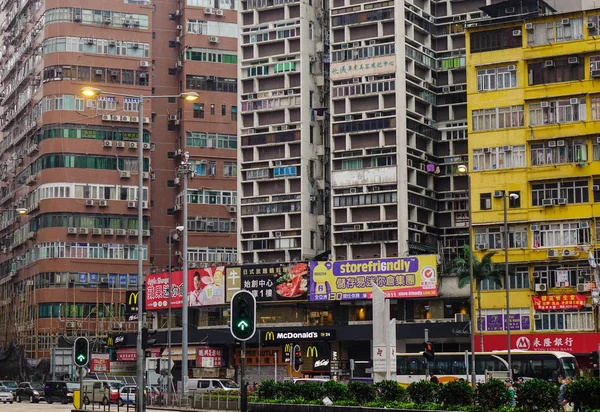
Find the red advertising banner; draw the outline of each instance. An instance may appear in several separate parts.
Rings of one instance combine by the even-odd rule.
[[[568,295],[559,295],[535,296],[532,297],[533,306],[535,310],[566,310],[579,309],[586,304],[586,296],[579,294],[570,294]]]
[[[91,356],[90,369],[91,372],[100,373],[110,373],[110,360],[108,354],[95,354]]]
[[[209,306],[214,305],[225,304],[225,269],[223,265],[217,267],[193,269],[188,270],[188,305],[192,307]],[[169,273],[150,274],[146,276],[146,297],[145,302],[147,310],[159,310],[168,308],[170,294],[172,297],[171,308],[181,308],[183,301],[183,271],[171,272],[171,285],[169,285]]]
[[[597,333],[546,333],[524,334],[515,334],[511,333],[511,349],[519,350],[538,351],[560,351],[572,353],[589,353],[593,351],[597,351],[600,338]],[[507,350],[507,339],[506,334],[498,334],[494,335],[484,335],[483,339],[484,343],[484,350],[487,352],[497,350]]]
[[[196,365],[198,367],[222,367],[222,348],[197,348]]]

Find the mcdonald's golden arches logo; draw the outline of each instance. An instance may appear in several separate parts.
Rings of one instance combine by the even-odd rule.
[[[265,334],[265,341],[270,341],[268,340],[274,341],[275,339],[275,335],[273,331],[267,331]]]
[[[114,341],[112,337],[108,337],[107,340],[107,345],[109,346],[113,346],[114,342]]]
[[[316,347],[314,346],[309,346],[307,349],[306,353],[306,357],[309,358],[314,357],[318,357],[318,351]]]
[[[138,299],[138,292],[131,292],[130,294],[129,292],[128,303],[130,306],[137,305]]]
[[[284,352],[286,353],[290,353],[291,349],[291,346],[288,342],[287,344],[285,344],[284,348]]]

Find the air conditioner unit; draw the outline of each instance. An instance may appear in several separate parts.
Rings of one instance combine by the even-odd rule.
[[[145,180],[149,179],[150,175],[150,173],[148,172],[143,172],[143,179]]]
[[[95,39],[93,38],[86,38],[85,41],[87,45],[93,45],[95,43]]]
[[[116,232],[117,236],[125,236],[127,234],[127,230],[125,229],[117,229]]]
[[[600,191],[600,185],[593,185],[592,188],[593,191]]]
[[[224,11],[221,9],[217,9],[215,14],[218,16],[222,16],[224,15]]]
[[[138,230],[136,229],[129,229],[128,232],[129,236],[137,236],[138,234]]]
[[[513,37],[518,37],[522,35],[522,34],[521,30],[513,30],[512,33]]]
[[[481,250],[479,251],[487,250],[487,244],[483,243],[479,244],[476,245],[476,250]]]
[[[525,25],[525,29],[528,30],[533,30],[534,26],[533,23],[526,23]]]
[[[554,61],[552,60],[546,60],[544,63],[544,67],[554,67]]]
[[[556,147],[556,141],[549,141],[547,144],[548,147]]]
[[[219,37],[215,36],[210,36],[209,38],[209,42],[212,43],[218,43],[220,42]]]
[[[130,122],[135,123],[139,123],[139,117],[137,116],[131,116],[130,118]]]
[[[144,209],[148,209],[149,207],[149,202],[147,201],[142,201],[142,208]]]
[[[79,228],[78,233],[81,234],[89,234],[89,229],[87,228]]]
[[[105,114],[103,115],[102,116],[102,120],[105,121],[111,121],[111,115]]]
[[[599,78],[600,76],[600,70],[593,70],[591,71],[590,72],[590,77],[593,78]]]
[[[562,255],[564,257],[572,257],[576,255],[576,254],[575,250],[568,249],[564,249],[566,250],[563,250]]]
[[[168,116],[168,120],[171,121],[177,120],[178,119],[178,115],[176,114],[169,114]]]
[[[125,146],[125,142],[123,141],[117,141],[116,143],[116,147],[119,148],[124,148]]]
[[[543,199],[542,204],[542,205],[546,207],[555,205],[554,204],[554,199]]]
[[[68,227],[67,232],[69,234],[77,234],[77,232],[78,232],[76,227]]]
[[[106,229],[104,229],[104,235],[113,235],[114,233],[114,229],[108,228]]]
[[[127,206],[129,208],[137,208],[137,202],[135,201],[128,201]]]
[[[553,258],[558,257],[559,257],[559,251],[555,249],[548,249],[547,252],[547,257]]]
[[[132,45],[132,49],[138,49],[139,47],[139,42],[133,42]]]
[[[237,206],[232,205],[228,205],[230,206],[227,206],[227,211],[230,213],[236,213],[237,211]]]
[[[594,22],[588,22],[586,25],[586,26],[588,29],[592,29],[596,28],[596,23]]]
[[[175,16],[180,16],[182,15],[182,11],[178,9],[178,10],[175,11]]]
[[[139,62],[139,66],[142,67],[149,67],[150,64],[149,61],[148,61],[143,60]]]
[[[577,98],[570,98],[570,100],[569,101],[571,105],[575,105],[579,104],[579,99]]]
[[[516,65],[509,65],[508,68],[509,71],[516,71],[517,69]]]
[[[136,142],[129,142],[128,147],[131,149],[137,149],[138,147],[138,143]]]
[[[149,237],[151,233],[150,234],[150,230],[142,230],[142,235],[145,237]]]
[[[176,68],[182,68],[183,66],[183,62],[179,60],[178,60],[175,65]]]
[[[561,198],[557,199],[557,204],[560,205],[566,205],[568,204],[567,199],[568,198]]]
[[[513,147],[514,146],[504,146],[503,149],[506,152],[512,151]]]
[[[93,228],[92,233],[94,235],[102,235],[102,229],[100,228]]]
[[[151,144],[149,143],[142,143],[142,146],[144,150],[150,150],[151,148]]]
[[[579,228],[582,229],[589,229],[590,227],[590,222],[582,221],[581,223],[580,221]]]
[[[103,143],[103,146],[106,147],[111,147],[113,146],[113,142],[109,140],[105,140]]]
[[[112,328],[116,330],[118,330],[122,328],[123,326],[124,325],[120,322],[113,322],[112,324]]]
[[[505,13],[507,14],[511,14],[515,12],[515,7],[506,7],[505,9]]]
[[[210,15],[214,14],[214,10],[211,8],[205,8],[204,11],[205,14],[209,14]]]
[[[579,62],[579,61],[578,57],[569,57],[568,59],[568,63],[571,64],[578,64]]]
[[[542,318],[541,314],[534,314],[534,320],[541,320]]]
[[[563,140],[557,140],[556,142],[558,147],[564,147],[565,145],[565,141]]]
[[[150,122],[150,118],[148,117],[143,117],[143,123],[145,124],[149,124]]]
[[[130,178],[132,172],[123,170],[119,172],[120,179],[121,178]]]
[[[121,119],[122,122],[130,122],[130,116],[122,116]]]
[[[586,292],[590,291],[590,287],[589,284],[582,283],[578,283],[577,286],[577,292]]]
[[[95,75],[98,76],[102,76],[104,74],[104,70],[102,69],[96,69],[95,71]]]
[[[116,45],[116,40],[114,40],[110,39],[108,42],[108,46],[111,47],[115,47]],[[113,77],[117,77],[119,73],[118,71],[114,70],[115,71],[111,71],[111,76]]]
[[[66,322],[65,326],[67,327],[65,328],[69,328],[71,329],[76,328],[76,322]]]
[[[503,198],[504,196],[504,191],[500,190],[496,190],[495,192],[494,190],[494,198]]]
[[[570,19],[568,18],[564,18],[561,20],[561,24],[564,25],[570,25]]]
[[[175,42],[177,43],[181,43],[181,38],[182,37],[178,36],[175,38]]]
[[[85,205],[88,206],[94,206],[94,200],[90,199],[89,199],[85,201]]]
[[[178,30],[183,30],[183,25],[177,25],[176,28]]]
[[[111,120],[114,121],[121,121],[121,116],[119,115],[111,115]]]

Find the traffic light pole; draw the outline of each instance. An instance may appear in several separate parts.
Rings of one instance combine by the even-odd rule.
[[[241,391],[240,408],[240,412],[247,412],[247,389],[245,380],[246,368],[246,341],[241,341],[241,349],[240,364],[241,368],[240,379]]]
[[[426,358],[426,375],[425,379],[428,380],[430,375],[429,364],[429,362]],[[426,329],[425,328],[424,333],[425,342],[429,342],[429,338],[428,329]]]
[[[79,400],[79,405],[77,405],[77,409],[82,409],[84,393],[83,395],[83,367],[78,367],[79,375],[79,389],[80,393]]]

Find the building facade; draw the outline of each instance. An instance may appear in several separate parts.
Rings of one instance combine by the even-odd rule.
[[[508,226],[508,257],[510,264],[510,326],[512,333],[511,348],[537,350],[562,350],[581,355],[580,362],[587,365],[589,352],[597,349],[596,340],[589,338],[597,331],[598,319],[594,294],[598,278],[588,259],[597,257],[599,182],[596,161],[599,157],[598,125],[600,97],[594,93],[600,72],[597,67],[600,58],[595,51],[599,10],[567,13],[556,13],[542,2],[505,2],[482,9],[489,18],[469,22],[467,72],[469,115],[469,152],[471,169],[474,246],[478,256],[494,250],[494,261],[504,262],[505,233],[503,229],[504,195],[509,195],[506,206]],[[478,326],[484,333],[482,344],[486,350],[507,349],[505,286],[483,281],[482,306]],[[504,274],[504,264],[498,266]]]
[[[32,359],[48,357],[59,336],[85,336],[99,340],[116,331],[134,330],[124,319],[125,290],[137,287],[137,233],[142,229],[145,242],[143,253],[145,273],[167,267],[169,229],[181,224],[176,171],[182,152],[188,151],[195,175],[187,197],[190,204],[190,262],[197,265],[230,260],[235,254],[235,213],[236,179],[236,5],[232,3],[151,4],[145,1],[109,1],[102,4],[7,0],[1,4],[2,67],[1,160],[0,273],[0,345],[5,346],[12,342],[25,347],[25,356]],[[109,93],[173,97],[147,100],[144,105],[144,136],[140,140],[137,129],[139,97],[114,96]],[[137,149],[142,143],[144,152],[144,194],[137,196]],[[176,98],[183,91],[198,91],[202,96],[194,105]],[[106,92],[89,100],[80,94],[83,86],[93,86]],[[137,227],[137,201],[144,202],[144,227]],[[173,242],[172,266],[180,266],[179,242]],[[17,215],[16,208],[27,208],[24,216]]]

